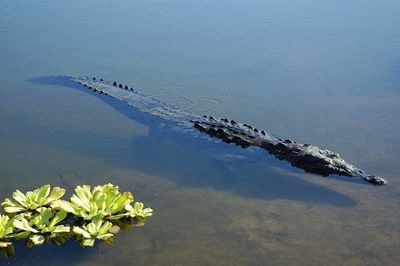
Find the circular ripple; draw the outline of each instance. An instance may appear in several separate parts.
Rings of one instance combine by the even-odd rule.
[[[157,85],[156,88],[157,92],[153,93],[147,96],[155,98],[170,105],[177,107],[181,110],[198,114],[211,113],[217,109],[221,108],[223,101],[215,97],[211,97],[192,95],[188,95],[189,93],[193,93],[197,94],[205,90],[204,87],[213,84],[217,84],[217,82],[206,82],[206,84],[199,88],[194,88],[193,84],[171,83],[165,83]]]

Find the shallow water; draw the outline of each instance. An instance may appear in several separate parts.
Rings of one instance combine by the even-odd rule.
[[[145,226],[117,235],[113,245],[99,244],[95,248],[82,250],[75,241],[57,249],[51,246],[27,249],[17,242],[16,256],[6,260],[0,257],[0,264],[23,265],[42,265],[44,258],[50,265],[119,265],[123,264],[154,265],[396,265],[400,258],[400,151],[400,97],[399,90],[400,4],[396,1],[253,1],[72,1],[63,4],[50,1],[12,1],[4,0],[0,10],[0,190],[1,199],[10,195],[17,187],[26,190],[48,183],[69,188],[83,183],[96,184],[112,182],[155,209],[155,214]],[[256,149],[242,150],[238,147],[172,132],[157,131],[157,124],[128,117],[97,97],[59,85],[34,82],[36,78],[59,75],[93,75],[130,84],[146,94],[195,113],[204,113],[252,124],[276,135],[322,146],[339,153],[348,161],[369,172],[387,178],[389,185],[381,187],[349,182],[347,178],[327,178],[306,174]]]

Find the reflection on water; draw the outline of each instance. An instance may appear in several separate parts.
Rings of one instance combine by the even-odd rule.
[[[396,74],[399,60],[399,1],[362,2],[262,1],[100,1],[53,3],[46,1],[18,2],[5,0],[0,11],[0,179],[0,195],[8,195],[17,188],[28,190],[47,183],[73,187],[81,183],[95,184],[111,182],[134,193],[137,200],[146,202],[155,209],[155,214],[146,226],[117,236],[113,245],[98,245],[92,249],[82,249],[73,241],[58,249],[48,246],[30,249],[16,246],[16,257],[0,262],[15,265],[42,265],[44,260],[51,265],[118,265],[135,263],[139,265],[278,265],[296,264],[313,265],[395,265],[400,258],[399,195],[400,156],[399,152],[400,112],[399,80]],[[33,78],[58,75],[96,75],[108,80],[119,80],[136,87],[144,93],[197,113],[209,110],[210,114],[250,123],[282,137],[290,137],[300,142],[317,144],[338,152],[362,169],[387,177],[390,185],[380,188],[333,178],[323,178],[302,173],[256,149],[241,150],[237,147],[160,129],[156,120],[146,120],[125,108],[56,83],[31,82]]]

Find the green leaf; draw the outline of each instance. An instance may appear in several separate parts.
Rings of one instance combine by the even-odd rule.
[[[153,209],[151,208],[146,208],[144,209],[143,209],[142,213],[144,217],[148,217],[152,216],[153,212]]]
[[[31,234],[31,232],[29,231],[21,231],[21,232],[13,234],[12,237],[18,240],[19,239],[24,239],[28,238]]]
[[[90,233],[80,227],[76,226],[73,227],[73,232],[78,235],[82,235],[85,238],[91,238],[91,237]]]
[[[53,227],[54,226],[65,219],[67,215],[67,212],[62,210],[56,213],[56,214],[52,220],[49,225],[49,227]]]
[[[30,231],[28,232],[38,233],[39,231],[31,227],[28,222],[25,218],[20,219],[22,220],[14,220],[13,224],[14,226],[15,227],[21,230]]]
[[[48,226],[53,215],[51,209],[47,208],[42,211],[42,212],[38,217],[38,223],[44,226]]]
[[[121,195],[115,202],[113,210],[114,213],[117,212],[121,211],[125,206],[127,204],[131,204],[129,203],[133,202],[133,197],[131,193],[129,192],[125,192],[121,194]]]
[[[106,240],[114,236],[113,235],[112,233],[107,233],[109,234],[102,234],[97,237],[98,239],[102,240]]]
[[[51,192],[50,194],[47,198],[44,203],[46,205],[59,199],[65,194],[65,189],[58,187],[54,187]]]
[[[122,214],[108,216],[107,219],[110,220],[118,220],[124,217],[130,216],[129,215],[129,213],[120,213]]]
[[[67,201],[63,200],[56,200],[51,204],[51,208],[59,210],[64,210],[65,212],[72,213],[76,215],[78,215],[76,210],[75,205]]]
[[[34,197],[35,202],[37,202],[39,206],[42,206],[46,200],[50,193],[50,185],[47,184],[40,188],[34,191],[35,196]]]
[[[21,192],[21,191],[17,190],[12,194],[13,199],[17,201],[19,204],[24,205],[25,205],[26,199],[25,195]]]
[[[10,206],[8,207],[4,207],[5,211],[8,213],[16,213],[21,212],[25,210],[25,208],[21,207],[13,206],[15,207]]]
[[[69,226],[59,225],[60,226],[55,226],[53,230],[54,233],[66,233],[70,232],[70,228]]]
[[[93,223],[89,223],[86,228],[90,235],[95,235],[97,232],[96,224],[92,222]]]
[[[99,235],[103,235],[107,233],[112,226],[112,223],[110,222],[105,222],[99,229],[98,227],[98,231]],[[112,237],[112,234],[111,235]]]
[[[140,213],[142,210],[144,206],[145,205],[141,202],[135,202],[134,204],[134,208],[137,213]]]
[[[98,205],[94,202],[90,202],[89,207],[90,205],[90,211],[87,216],[86,218],[85,216],[85,220],[90,220],[98,214]]]
[[[13,202],[11,199],[7,198],[2,202],[1,206],[2,205],[7,213],[16,213],[27,210],[26,209],[26,208],[20,204],[16,202]]]
[[[79,204],[85,204],[85,205],[89,203],[89,202],[92,197],[92,195],[90,191],[90,186],[86,185],[81,186],[77,186],[75,190],[77,197],[76,198],[80,200],[76,203],[74,202],[72,203]],[[72,202],[72,199],[71,200]]]

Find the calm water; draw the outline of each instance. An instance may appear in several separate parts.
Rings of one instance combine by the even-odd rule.
[[[16,256],[7,260],[0,258],[1,265],[79,265],[397,265],[400,260],[400,103],[400,1],[247,1],[243,0],[215,1],[172,0],[120,1],[71,1],[67,2],[3,0],[0,5],[0,193],[2,199],[17,188],[32,189],[47,183],[72,188],[81,183],[98,184],[112,182],[155,209],[155,214],[145,226],[117,235],[114,245],[99,244],[93,249],[81,249],[76,241],[57,249],[51,246],[27,249],[17,242]],[[195,113],[205,113],[249,123],[281,137],[290,137],[300,142],[320,145],[340,153],[345,159],[370,172],[387,178],[389,185],[382,187],[346,182],[345,178],[326,178],[305,174],[255,149],[247,150],[190,136],[182,139],[178,133],[161,134],[154,123],[145,123],[128,117],[96,97],[55,84],[41,84],[31,79],[57,75],[93,75],[111,80],[118,80],[136,87],[146,94]]]

